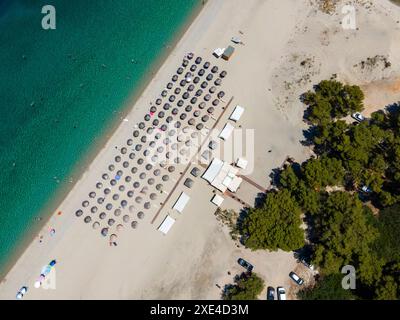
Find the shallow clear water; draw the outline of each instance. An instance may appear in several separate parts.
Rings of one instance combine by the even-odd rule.
[[[200,0],[95,0],[57,0],[53,1],[25,0],[0,0],[0,201],[0,266],[4,263],[33,224],[39,212],[68,178],[78,162],[88,151],[90,146],[99,139],[132,93],[138,87],[153,63],[157,59],[198,4]],[[41,26],[41,7],[52,3],[56,9],[56,30],[43,30]]]

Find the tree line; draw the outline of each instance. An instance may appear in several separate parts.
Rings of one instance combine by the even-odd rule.
[[[303,94],[301,99],[307,106],[304,117],[310,125],[304,143],[312,147],[315,155],[303,163],[292,163],[284,167],[279,173],[276,188],[266,194],[265,200],[261,206],[250,209],[247,215],[240,224],[241,235],[246,246],[254,250],[261,249],[291,251],[301,249],[307,243],[311,248],[311,261],[320,269],[321,279],[313,290],[306,290],[300,293],[302,299],[398,299],[400,295],[400,199],[400,104],[395,104],[372,114],[370,119],[360,122],[350,122],[345,119],[355,112],[362,112],[364,95],[358,86],[345,85],[335,80],[325,80],[316,85],[313,90]],[[344,265],[354,265],[357,272],[357,289],[351,292],[341,289],[340,282],[343,276],[339,272]],[[306,221],[307,229],[301,228],[302,221]]]

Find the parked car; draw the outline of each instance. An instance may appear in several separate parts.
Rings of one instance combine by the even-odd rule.
[[[289,277],[299,285],[302,285],[304,282],[305,281],[296,274],[297,273],[291,272],[289,273]]]
[[[359,122],[361,122],[365,120],[365,118],[361,113],[357,112],[352,114],[352,118],[353,118]]]
[[[254,267],[250,263],[245,260],[241,258],[239,258],[238,261],[239,264],[250,272],[252,271]]]
[[[191,174],[195,177],[198,177],[199,176],[201,171],[200,170],[199,168],[195,167],[191,170]]]
[[[192,187],[194,183],[192,179],[188,178],[187,178],[184,183],[184,185],[188,188],[192,188]]]
[[[267,300],[275,300],[275,289],[272,287],[268,287],[267,292]]]
[[[277,287],[277,294],[278,300],[286,300],[286,293],[284,288],[282,287]]]
[[[29,289],[25,286],[23,286],[18,292],[16,296],[16,299],[21,300],[28,290]]]

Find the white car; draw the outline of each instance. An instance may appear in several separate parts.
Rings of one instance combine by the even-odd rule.
[[[278,300],[286,300],[286,293],[284,288],[282,287],[277,287],[277,294]]]
[[[357,113],[352,114],[352,118],[353,118],[359,122],[361,122],[365,120],[365,118],[361,113],[357,112]]]
[[[302,285],[304,282],[305,281],[296,274],[297,273],[291,272],[289,273],[289,277],[299,285]]]

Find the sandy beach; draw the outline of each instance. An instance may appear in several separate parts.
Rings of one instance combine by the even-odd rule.
[[[232,241],[227,227],[218,222],[214,214],[217,207],[210,201],[215,191],[204,179],[191,177],[190,170],[197,165],[177,164],[173,173],[161,168],[161,176],[168,175],[169,180],[163,182],[163,190],[144,212],[144,219],[138,219],[137,229],[121,222],[124,215],[128,215],[131,201],[137,214],[139,204],[127,198],[128,204],[110,229],[107,237],[102,237],[100,233],[106,222],[96,219],[106,202],[110,202],[117,209],[122,198],[107,200],[93,215],[90,223],[83,222],[96,199],[90,199],[90,192],[100,192],[96,187],[104,175],[110,164],[114,163],[116,171],[121,168],[129,151],[117,165],[115,159],[127,145],[127,141],[142,121],[182,62],[183,57],[189,52],[202,57],[201,65],[207,61],[228,73],[219,89],[226,94],[205,126],[220,132],[237,104],[243,106],[245,111],[241,119],[235,124],[236,128],[253,130],[255,151],[251,157],[253,170],[248,173],[236,195],[237,199],[253,206],[258,195],[270,187],[270,175],[273,169],[281,166],[288,155],[301,162],[310,156],[310,150],[301,144],[303,133],[307,126],[303,121],[304,107],[299,100],[299,95],[321,80],[335,77],[342,81],[362,86],[366,94],[366,115],[400,98],[400,8],[386,0],[356,1],[357,30],[344,30],[341,25],[342,18],[341,7],[346,2],[340,1],[331,13],[322,12],[317,1],[297,0],[209,0],[132,108],[130,112],[93,161],[41,231],[0,284],[0,299],[14,299],[18,289],[25,285],[30,288],[23,299],[220,299],[222,286],[233,282],[233,277],[242,271],[236,260],[241,257],[251,262],[255,272],[265,280],[266,286],[283,286],[289,290],[289,299],[294,297],[288,273],[294,269],[307,279],[292,253],[283,252],[251,251]],[[54,289],[33,288],[43,267],[55,258],[57,263],[53,271]],[[211,54],[217,47],[235,46],[235,53],[228,62]],[[171,209],[181,192],[188,193],[190,200],[181,214]],[[166,236],[157,229],[168,213],[177,221]],[[222,208],[240,211],[244,206],[238,201],[225,194]],[[118,235],[117,246],[109,246],[109,236],[112,232]],[[182,184],[188,176],[195,181],[190,189]],[[241,38],[242,44],[234,44],[230,41],[233,36]],[[87,210],[80,218],[75,214],[78,209]],[[96,220],[102,225],[94,231],[92,225]],[[92,202],[86,209],[81,207],[85,200]],[[117,232],[115,227],[122,223],[123,229]],[[372,63],[361,63],[375,57]],[[196,144],[200,147],[207,136]],[[266,299],[264,291],[259,299]]]

